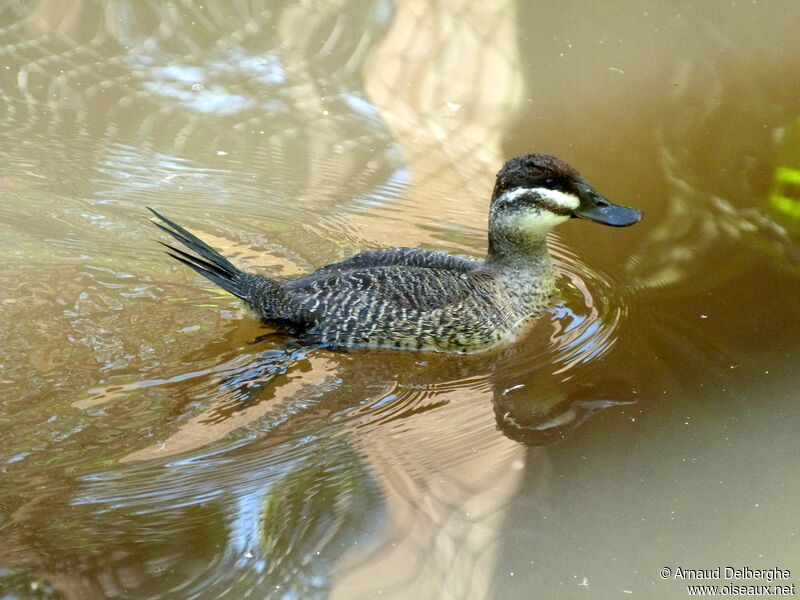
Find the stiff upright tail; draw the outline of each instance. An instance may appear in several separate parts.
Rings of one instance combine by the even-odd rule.
[[[251,277],[236,267],[210,246],[184,228],[160,214],[152,208],[146,207],[162,222],[152,221],[156,226],[199,256],[195,256],[163,242],[158,242],[169,249],[168,254],[230,293],[245,301],[250,302],[249,292],[252,288]]]

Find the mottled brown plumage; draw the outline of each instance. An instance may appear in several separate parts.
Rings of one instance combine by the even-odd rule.
[[[489,347],[507,338],[522,322],[546,306],[554,290],[554,274],[544,238],[552,226],[575,215],[615,226],[629,225],[641,219],[638,211],[609,203],[585,183],[574,169],[553,156],[533,154],[510,159],[498,174],[490,208],[488,256],[483,260],[412,248],[366,251],[298,278],[279,280],[241,271],[193,234],[151,209],[160,222],[154,224],[196,254],[192,254],[167,245],[172,256],[244,301],[249,310],[263,321],[278,326],[309,341],[339,345],[375,346],[452,351],[471,351]]]

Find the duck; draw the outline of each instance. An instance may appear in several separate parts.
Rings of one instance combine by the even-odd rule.
[[[334,347],[371,347],[465,353],[485,350],[513,337],[523,324],[541,315],[554,297],[556,278],[546,239],[551,228],[575,218],[615,227],[631,226],[643,218],[638,209],[612,203],[590,186],[573,167],[553,155],[533,153],[508,159],[497,174],[489,206],[487,255],[481,259],[425,249],[405,247],[367,250],[299,277],[280,279],[241,270],[194,234],[150,207],[154,224],[184,249],[159,241],[173,258],[241,300],[248,312],[265,324],[305,342]]]

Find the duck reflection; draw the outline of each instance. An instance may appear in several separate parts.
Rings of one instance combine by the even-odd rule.
[[[322,354],[333,358],[338,380],[365,380],[390,391],[391,400],[384,396],[376,404],[392,404],[392,414],[381,414],[380,423],[397,420],[441,407],[446,401],[436,401],[438,391],[468,385],[474,389],[491,387],[491,400],[498,429],[511,439],[530,446],[547,445],[563,439],[594,414],[606,408],[631,403],[631,384],[622,380],[601,380],[583,384],[567,382],[550,372],[522,374],[502,366],[524,358],[525,348],[518,345],[488,357],[483,355],[462,356],[457,359],[428,354],[408,358],[389,355],[384,363],[373,357],[363,361],[366,350],[330,350],[324,347],[290,347],[259,352],[248,362],[217,372],[219,396],[218,403],[197,422],[205,425],[222,424],[228,419],[263,402],[269,404],[282,395],[279,383],[292,367],[307,374],[312,370],[311,354]],[[353,410],[329,388],[320,402],[305,406],[309,412],[302,417],[326,418],[333,412]],[[280,418],[280,430],[291,429],[291,419]],[[336,354],[354,355],[355,360],[337,360]]]

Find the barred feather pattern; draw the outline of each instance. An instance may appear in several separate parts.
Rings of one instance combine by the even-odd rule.
[[[509,264],[478,260],[446,253],[413,248],[366,251],[298,278],[281,280],[242,272],[194,235],[153,210],[159,221],[158,227],[199,256],[168,246],[173,257],[243,300],[249,310],[265,322],[275,325],[312,342],[346,346],[370,346],[465,352],[483,349],[501,342],[528,317],[545,307],[553,292],[554,276],[546,247],[528,260]]]

